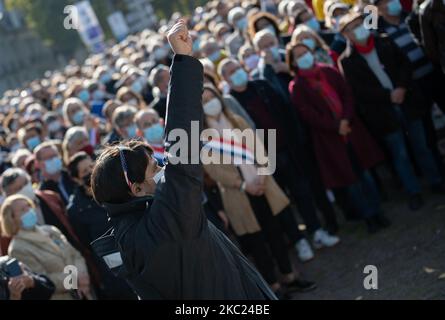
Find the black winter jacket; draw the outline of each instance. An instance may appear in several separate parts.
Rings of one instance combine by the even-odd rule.
[[[400,129],[400,124],[393,110],[393,104],[391,101],[391,91],[383,87],[364,58],[350,45],[339,59],[339,66],[347,81],[352,88],[357,104],[359,114],[367,125],[369,130],[374,134],[382,137],[388,134]],[[375,35],[375,46],[380,61],[393,84],[394,88],[402,87],[407,89],[405,101],[401,107],[406,117],[410,121],[420,119],[426,112],[425,105],[425,101],[419,89],[412,80],[412,71],[410,62],[401,50],[394,44],[390,38],[385,35]]]
[[[234,244],[206,219],[202,204],[203,180],[203,168],[201,164],[171,164],[166,165],[165,180],[159,184],[153,200],[149,198],[136,199],[128,203],[117,205],[106,205],[115,229],[115,235],[127,274],[126,277],[138,294],[141,299],[268,299],[275,299],[275,296],[261,276]],[[174,129],[183,129],[191,137],[191,121],[198,121],[202,130],[203,118],[202,104],[203,80],[203,68],[199,61],[189,56],[176,55],[171,68],[171,78],[167,110],[167,134]],[[172,146],[176,142],[167,139]]]

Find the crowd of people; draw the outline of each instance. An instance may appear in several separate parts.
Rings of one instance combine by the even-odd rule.
[[[291,258],[290,247],[303,263],[314,258],[316,249],[333,247],[340,242],[337,212],[342,212],[347,220],[363,221],[371,234],[390,227],[392,223],[382,207],[382,199],[387,197],[377,166],[386,166],[394,179],[403,187],[408,210],[419,210],[424,204],[423,192],[445,194],[443,156],[439,151],[432,115],[434,104],[445,113],[445,1],[427,0],[421,3],[408,0],[315,0],[283,0],[267,6],[256,0],[216,0],[198,8],[186,19],[193,43],[193,55],[202,63],[204,70],[204,89],[202,95],[205,127],[217,130],[222,136],[220,143],[209,145],[213,153],[222,155],[233,137],[224,137],[226,129],[276,129],[276,171],[270,176],[259,176],[256,164],[205,164],[203,206],[209,220],[235,241],[246,255],[250,256],[261,274],[278,297],[285,298],[292,292],[306,292],[316,288],[316,283],[301,278]],[[175,14],[167,21],[162,21],[157,30],[145,30],[107,48],[105,53],[92,55],[81,64],[72,62],[62,70],[53,71],[21,88],[5,92],[0,101],[0,159],[2,202],[0,213],[1,254],[16,258],[28,272],[8,282],[10,299],[21,299],[38,284],[29,274],[45,279],[52,291],[31,296],[38,299],[138,299],[127,282],[115,276],[92,250],[91,243],[110,229],[109,212],[94,199],[91,184],[93,168],[104,147],[129,140],[139,140],[150,144],[159,165],[164,163],[164,138],[171,64],[173,56],[166,34],[181,15]],[[368,4],[378,8],[378,25],[376,29],[366,27],[364,9]],[[76,266],[79,273],[76,291],[66,288],[66,265]],[[268,152],[270,140],[257,138],[252,146],[239,143],[244,152],[260,147]],[[429,191],[423,188],[422,178],[428,183]]]

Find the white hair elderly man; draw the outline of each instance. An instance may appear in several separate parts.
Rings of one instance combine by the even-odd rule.
[[[229,11],[228,18],[228,23],[234,28],[234,32],[226,39],[225,45],[227,50],[231,56],[237,56],[238,52],[241,47],[246,41],[246,33],[248,22],[246,16],[246,12],[243,8],[239,7],[235,7]]]
[[[285,51],[280,48],[278,39],[275,34],[271,31],[267,29],[264,29],[255,34],[253,41],[253,44],[255,49],[260,55],[262,59],[262,63],[267,65],[271,65],[276,73],[283,72],[288,72],[289,70],[283,58],[285,53]],[[263,64],[263,69],[265,66]]]
[[[134,122],[134,118],[138,110],[134,107],[129,105],[119,106],[113,113],[112,122],[113,128],[117,131],[121,138],[121,140],[129,140],[137,138],[137,127]]]
[[[63,163],[61,154],[53,141],[48,141],[39,145],[34,151],[36,162],[36,168],[39,168],[41,183],[39,187],[40,190],[49,190],[58,194],[67,206],[70,197],[73,193],[75,185],[63,167]]]
[[[11,163],[14,168],[18,168],[25,169],[25,162],[28,157],[32,155],[32,153],[27,149],[21,148],[23,149],[19,149],[12,155],[11,159]]]
[[[288,65],[284,61],[285,52],[279,46],[279,42],[276,36],[271,30],[264,29],[255,34],[253,41],[254,48],[261,58],[258,64],[257,70],[251,71],[251,75],[254,80],[267,80],[276,91],[281,95],[282,99],[286,101],[286,103],[290,103],[288,84],[290,80],[289,69]]]
[[[149,83],[153,88],[153,93],[154,99],[149,106],[149,108],[155,109],[161,118],[165,118],[166,114],[167,96],[168,91],[168,87],[170,80],[170,72],[168,67],[164,65],[159,65],[152,70],[150,74],[148,79]]]

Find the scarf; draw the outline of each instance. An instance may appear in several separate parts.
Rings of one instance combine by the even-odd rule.
[[[206,141],[203,146],[203,150],[215,152],[216,154],[220,155],[219,159],[226,159],[228,156],[230,160],[230,164],[236,165],[241,170],[244,180],[248,182],[253,181],[257,178],[257,173],[255,163],[255,157],[254,153],[247,145],[242,142],[242,138],[236,134],[236,131],[231,131],[235,128],[222,112],[218,120],[209,119],[207,122],[210,128],[216,130],[219,134],[219,138],[212,137],[211,141],[208,136]]]
[[[307,81],[312,90],[314,90],[319,96],[323,98],[336,119],[341,119],[343,113],[343,109],[342,102],[339,97],[335,90],[328,81],[318,65],[316,64],[312,69],[308,70],[299,70],[299,74]]]
[[[367,54],[371,52],[374,49],[375,45],[375,39],[373,35],[370,35],[365,45],[356,44],[356,43],[353,44],[356,50],[361,54]]]

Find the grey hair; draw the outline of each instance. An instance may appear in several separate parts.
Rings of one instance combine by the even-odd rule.
[[[71,127],[66,133],[63,141],[63,145],[69,148],[70,148],[73,142],[74,141],[78,140],[81,136],[83,137],[87,137],[88,139],[88,133],[85,127],[81,127],[77,126],[75,127]]]
[[[271,31],[267,29],[264,29],[256,33],[253,39],[253,45],[256,51],[260,51],[259,44],[260,40],[267,35],[269,35],[273,37],[274,38],[276,38],[276,35]]]
[[[6,192],[10,185],[14,183],[18,177],[24,177],[27,179],[27,183],[31,181],[31,179],[27,172],[20,168],[10,168],[3,172],[3,173],[0,178],[1,182],[1,186],[3,191]]]
[[[123,105],[125,106],[121,106],[116,109],[115,110],[113,114],[112,121],[113,125],[118,127],[121,128],[125,120],[136,115],[137,111],[135,107],[127,105]]]
[[[78,98],[72,97],[74,98],[70,98],[66,99],[63,105],[62,110],[65,121],[66,121],[71,124],[72,123],[68,115],[68,110],[71,105],[79,105],[84,108],[85,108],[85,106],[83,102]]]
[[[158,113],[155,109],[150,109],[146,108],[146,109],[139,110],[135,116],[134,121],[140,130],[139,122],[141,117],[146,114],[151,114],[155,116],[159,119],[160,117]]]
[[[246,15],[246,11],[241,7],[235,7],[231,9],[228,14],[228,23],[233,26],[234,22],[234,18],[240,14],[244,16]]]
[[[153,87],[158,87],[158,86],[160,79],[161,72],[164,71],[169,72],[170,70],[167,66],[163,65],[160,65],[156,67],[150,72],[149,78],[148,80],[150,85]]]
[[[217,72],[220,77],[224,78],[224,70],[226,66],[230,63],[235,63],[236,65],[240,65],[240,64],[236,59],[230,58],[225,58],[227,59],[223,59],[218,66],[218,68]]]
[[[18,166],[18,162],[21,157],[25,156],[29,156],[32,154],[28,149],[24,149],[18,149],[13,155],[11,159],[11,164],[12,162],[13,167],[17,167]]]

